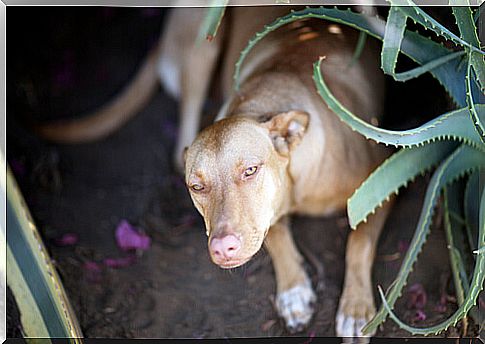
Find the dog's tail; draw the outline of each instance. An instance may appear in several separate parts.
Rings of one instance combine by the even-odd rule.
[[[72,120],[63,120],[45,124],[36,125],[33,129],[39,136],[49,141],[60,143],[69,144],[84,143],[94,141],[105,137],[114,132],[138,113],[151,98],[158,86],[159,82],[158,63],[161,50],[161,44],[157,44],[148,54],[141,66],[129,84],[122,90],[120,94],[99,109],[93,112]]]

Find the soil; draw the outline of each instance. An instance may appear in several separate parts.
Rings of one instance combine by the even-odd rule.
[[[218,268],[209,259],[202,219],[192,205],[181,176],[175,173],[171,162],[177,124],[177,102],[160,90],[138,116],[110,137],[94,143],[68,146],[48,144],[32,135],[26,127],[30,121],[64,118],[95,108],[117,93],[130,78],[149,47],[157,37],[165,15],[165,10],[107,8],[8,8],[8,158],[35,220],[55,262],[85,337],[161,338],[174,337],[192,338],[288,336],[271,303],[275,292],[274,272],[268,254],[263,250],[251,261],[242,267],[229,271]],[[318,294],[315,316],[308,327],[297,336],[333,336],[335,314],[343,282],[345,242],[349,231],[346,215],[342,213],[327,219],[321,218],[295,217],[292,225],[295,241],[307,258],[306,265]],[[451,296],[441,313],[434,309],[444,294],[454,295],[444,234],[437,218],[423,251],[407,285],[421,283],[427,292],[426,321],[415,320],[416,310],[408,309],[406,288],[396,307],[398,316],[408,323],[423,326],[437,323],[449,316],[457,307]],[[380,239],[374,270],[374,283],[387,288],[397,274],[402,258],[417,222],[429,175],[418,179],[401,192]],[[390,86],[389,101],[398,112],[388,123],[396,127],[413,126],[417,118],[403,116],[411,108],[425,107],[429,116],[437,115],[447,103],[438,85],[429,78],[422,78],[420,83],[408,83],[406,92],[414,92],[415,101],[411,104],[398,96],[404,86]],[[133,265],[117,269],[104,267],[98,274],[86,268],[86,263],[125,255],[116,245],[114,233],[117,225],[123,218],[143,230],[153,239],[150,249],[139,255]],[[377,336],[406,337],[410,335],[388,319],[378,331]],[[76,233],[80,240],[73,246],[58,246],[55,239],[66,233]],[[415,88],[418,84],[425,89],[436,90],[436,102]],[[462,323],[441,336],[461,335]],[[208,100],[206,107],[207,113],[216,113],[217,104]],[[476,335],[476,328],[471,321],[467,335]]]

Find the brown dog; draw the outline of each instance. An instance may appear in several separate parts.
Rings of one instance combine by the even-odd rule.
[[[185,179],[194,204],[205,220],[209,250],[212,260],[222,268],[233,268],[244,264],[265,244],[273,260],[277,283],[276,307],[290,330],[299,329],[310,321],[315,295],[302,265],[302,259],[291,237],[288,218],[288,214],[327,215],[345,207],[348,197],[370,173],[388,154],[385,150],[353,132],[329,110],[317,93],[312,78],[312,64],[322,55],[327,56],[321,71],[333,93],[345,106],[365,119],[382,112],[383,80],[378,65],[377,49],[369,44],[357,64],[349,67],[356,41],[356,33],[346,27],[320,21],[307,20],[282,29],[272,34],[256,48],[242,71],[243,79],[240,91],[229,96],[215,123],[201,132],[185,153]],[[371,279],[371,271],[376,243],[390,206],[386,205],[348,236],[345,282],[336,319],[336,333],[340,336],[359,336],[364,325],[375,313]],[[236,57],[249,38],[265,24],[288,10],[279,8],[237,8],[231,14],[230,28],[239,28],[231,32],[224,62],[224,90],[230,90],[230,82]]]
[[[87,118],[89,126],[73,122],[70,135],[60,127],[43,126],[43,136],[58,141],[75,142],[104,136],[123,123],[153,89],[158,75],[168,91],[181,100],[181,128],[175,156],[179,167],[183,165],[181,153],[184,147],[190,145],[185,154],[185,179],[194,204],[205,220],[210,255],[213,261],[222,268],[234,268],[247,262],[264,244],[272,257],[277,283],[276,308],[290,330],[299,330],[311,320],[315,296],[309,279],[302,266],[302,258],[290,236],[289,214],[328,215],[345,208],[347,199],[369,174],[389,153],[380,146],[374,145],[339,121],[317,94],[312,78],[312,63],[323,55],[322,73],[332,92],[346,107],[368,121],[382,112],[383,94],[383,78],[378,66],[379,58],[374,42],[368,42],[358,62],[349,67],[356,41],[357,33],[343,26],[316,20],[304,20],[279,29],[257,45],[243,66],[241,90],[232,94],[232,77],[236,60],[248,40],[266,24],[289,11],[288,6],[266,7],[257,8],[243,7],[230,9],[214,42],[194,43],[205,10],[180,8],[173,10],[159,45],[150,55],[131,86],[99,115]],[[360,336],[362,327],[375,313],[371,273],[376,243],[390,207],[389,202],[348,235],[345,280],[336,319],[336,335],[348,337]],[[226,100],[214,124],[202,131],[196,138],[202,104],[219,54],[223,62],[221,80]],[[221,55],[223,40],[226,44]]]

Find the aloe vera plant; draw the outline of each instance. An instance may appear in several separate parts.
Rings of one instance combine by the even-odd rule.
[[[354,229],[380,206],[383,202],[417,176],[436,166],[428,186],[424,203],[414,235],[399,272],[386,294],[379,288],[382,304],[376,315],[364,328],[364,333],[373,332],[389,316],[402,328],[414,334],[437,334],[463,319],[475,304],[485,281],[485,191],[478,177],[485,169],[485,107],[483,96],[485,81],[484,52],[480,45],[472,9],[468,7],[453,7],[452,11],[460,32],[459,37],[409,0],[390,0],[390,10],[386,21],[377,17],[334,8],[306,8],[300,11],[293,11],[267,25],[249,41],[236,65],[235,84],[238,89],[241,65],[252,48],[269,33],[288,23],[307,18],[325,19],[353,27],[365,34],[383,41],[381,57],[381,69],[397,81],[406,81],[428,72],[444,87],[458,109],[443,114],[420,127],[404,131],[392,131],[376,127],[363,121],[350,112],[333,96],[320,72],[320,65],[325,62],[323,58],[314,63],[314,81],[320,96],[340,119],[355,131],[376,142],[402,148],[372,173],[348,200],[348,210],[349,222]],[[439,324],[425,328],[412,327],[403,323],[393,312],[393,308],[405,285],[429,232],[435,207],[444,189],[450,189],[446,194],[445,210],[447,239],[450,249],[450,258],[459,307],[451,317]],[[451,221],[450,217],[456,207],[456,181],[467,176],[464,200],[464,214],[460,221]],[[409,19],[445,40],[452,42],[458,48],[453,51],[438,43],[406,28]],[[405,72],[396,73],[397,60],[400,52],[419,64],[416,68]],[[475,267],[471,276],[467,273],[463,257],[471,254],[473,249]],[[457,238],[466,238],[467,245],[457,245]]]

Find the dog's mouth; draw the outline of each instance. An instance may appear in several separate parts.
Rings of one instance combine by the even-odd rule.
[[[249,258],[237,260],[233,260],[225,262],[219,263],[217,265],[222,268],[225,269],[230,269],[238,267],[243,265],[248,262],[251,258],[250,256]]]

